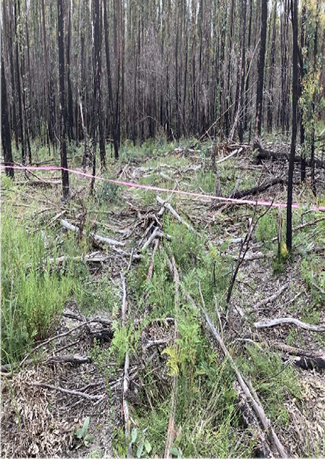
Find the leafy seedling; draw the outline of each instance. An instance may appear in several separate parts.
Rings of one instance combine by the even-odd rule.
[[[90,442],[94,439],[94,435],[86,433],[88,432],[90,418],[91,417],[87,416],[82,427],[76,430],[75,435],[79,442],[78,446],[75,448],[78,449],[82,446],[84,446],[88,447]]]

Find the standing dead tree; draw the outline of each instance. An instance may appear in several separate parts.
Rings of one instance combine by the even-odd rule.
[[[63,6],[62,0],[57,0],[58,24],[58,29],[57,33],[58,37],[59,59],[59,69],[60,103],[60,147],[62,174],[62,180],[63,196],[65,200],[69,197],[69,179],[67,157],[66,134],[66,116],[65,93],[65,58],[64,35],[64,29]]]
[[[7,95],[6,78],[5,79],[4,64],[3,53],[1,53],[1,115],[1,129],[2,143],[4,155],[4,160],[5,166],[9,166],[13,164],[13,160],[11,142],[11,134],[9,122]],[[6,174],[12,178],[14,178],[14,169],[10,168],[6,168]]]

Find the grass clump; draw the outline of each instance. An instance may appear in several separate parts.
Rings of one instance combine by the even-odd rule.
[[[275,212],[270,211],[258,220],[256,231],[256,238],[258,242],[264,242],[269,241],[273,238],[277,236],[278,230],[278,222]]]
[[[19,222],[11,215],[7,215],[2,220],[2,230],[1,234],[2,252],[1,266],[2,270],[2,297],[1,326],[2,362],[7,363],[20,359],[33,340],[39,340],[44,339],[57,323],[64,304],[72,293],[74,285],[74,281],[71,275],[67,271],[63,277],[51,266],[46,261],[46,256],[43,237],[38,233],[35,234],[27,229],[26,224]]]
[[[271,420],[275,422],[279,425],[288,425],[289,419],[289,414],[287,409],[283,405],[287,398],[291,396],[299,400],[302,395],[302,389],[294,370],[290,365],[284,367],[283,363],[279,354],[260,350],[255,346],[246,346],[248,357],[242,363],[242,367],[245,374],[252,379],[253,386],[264,402],[263,405],[267,414]]]

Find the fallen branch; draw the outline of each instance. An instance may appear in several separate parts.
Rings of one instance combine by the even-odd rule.
[[[109,256],[105,254],[102,254],[98,252],[94,252],[94,253],[87,254],[83,256],[74,256],[76,257],[63,256],[55,258],[50,258],[43,261],[45,262],[47,261],[52,264],[53,263],[62,263],[66,261],[82,261],[90,263],[92,262],[95,263],[101,263],[107,261],[109,258]]]
[[[154,266],[155,256],[157,250],[159,245],[159,239],[156,239],[155,242],[154,248],[152,253],[151,262],[148,271],[147,278],[147,282],[150,282],[152,278]]]
[[[224,354],[229,361],[236,375],[238,381],[245,395],[250,402],[255,413],[261,422],[265,432],[269,434],[277,449],[280,457],[284,458],[288,456],[284,448],[279,439],[274,431],[268,418],[267,417],[255,391],[252,393],[245,381],[243,377],[237,367],[231,355],[227,349],[220,335],[217,331],[213,324],[204,307],[204,300],[201,289],[199,287],[202,303],[201,309],[204,315],[211,332],[215,338],[218,342]],[[195,302],[192,300],[193,304]]]
[[[235,150],[227,156],[223,158],[222,158],[216,162],[216,164],[220,164],[226,161],[232,157],[242,152],[243,151],[243,147],[240,148]]]
[[[102,319],[97,317],[93,319],[89,319],[85,321],[81,324],[71,329],[66,332],[54,336],[39,344],[28,353],[20,363],[19,366],[21,367],[24,363],[29,364],[27,363],[32,362],[32,360],[28,361],[27,359],[34,353],[39,349],[43,347],[51,342],[56,340],[67,336],[77,330],[85,326],[89,328],[89,324],[98,322],[109,325],[111,322],[104,319]],[[64,313],[62,314],[68,317],[69,317],[68,313]],[[75,319],[79,316],[74,316]],[[81,319],[76,319],[79,320]]]
[[[258,329],[271,327],[276,326],[282,324],[293,324],[303,329],[316,332],[325,332],[325,325],[319,325],[319,326],[306,323],[294,318],[288,317],[290,318],[280,318],[267,321],[263,322],[264,321],[256,322],[254,323],[254,327]]]
[[[20,363],[21,367],[27,360],[30,356],[32,354],[42,347],[43,347],[53,341],[66,336],[70,334],[84,326],[88,326],[88,322],[83,322],[83,323],[71,329],[66,332],[60,334],[50,338],[43,342],[38,345],[29,352]]]
[[[325,295],[325,291],[318,285],[314,282],[311,282],[311,285],[323,295]]]
[[[165,450],[164,457],[167,459],[171,457],[170,449],[174,442],[176,430],[175,423],[176,408],[177,404],[178,388],[178,378],[176,373],[173,377],[172,389],[171,398],[171,407],[166,439],[165,446]],[[167,254],[165,255],[168,260],[168,265],[170,270],[174,277],[175,295],[174,304],[175,302],[175,314],[178,318],[179,300],[179,289],[180,281],[175,259],[172,254],[171,263]],[[177,343],[176,341],[178,333],[177,320],[175,320],[174,333],[174,346],[175,352],[177,349]]]
[[[160,204],[170,211],[173,216],[181,223],[185,225],[188,229],[196,234],[198,234],[197,233],[194,228],[185,221],[180,216],[169,203],[164,201],[163,199],[158,196],[156,196],[156,198],[159,204]]]
[[[269,303],[273,302],[276,299],[288,288],[289,284],[286,284],[280,288],[275,294],[263,300],[262,300],[254,306],[254,310],[255,308],[256,310],[264,306]]]
[[[117,245],[121,246],[125,246],[125,243],[108,238],[100,236],[94,233],[90,233],[90,237],[92,238],[93,242],[97,244],[104,243],[110,246],[113,251],[125,257],[126,257],[130,258],[131,254],[115,246]],[[65,228],[73,231],[79,234],[80,230],[77,226],[73,225],[65,220],[61,220],[61,225]],[[143,254],[132,254],[132,259],[141,259],[143,258]]]
[[[123,407],[124,418],[125,432],[125,436],[128,443],[127,458],[132,457],[132,446],[129,441],[130,437],[130,419],[129,408],[127,400],[127,395],[129,388],[129,354],[128,349],[126,349],[124,366],[123,389],[123,403],[122,401]],[[126,327],[126,320],[127,300],[126,285],[125,278],[121,272],[122,287],[123,291],[122,307],[121,314],[121,319],[122,327]]]
[[[236,279],[238,272],[240,267],[244,261],[249,248],[249,246],[253,232],[255,229],[259,221],[272,207],[273,202],[272,200],[271,206],[267,207],[265,211],[254,221],[255,215],[256,215],[257,203],[255,204],[253,217],[249,219],[249,226],[248,231],[241,245],[236,265],[232,275],[228,289],[226,302],[229,304],[230,302],[232,292]]]
[[[107,237],[103,237],[92,232],[89,233],[89,234],[91,238],[95,241],[99,243],[104,243],[108,245],[115,246],[125,246],[125,243],[108,238]],[[73,225],[66,220],[62,219],[61,220],[61,225],[67,229],[71,230],[79,234],[80,230],[77,226]]]
[[[96,395],[89,395],[89,394],[78,391],[66,389],[56,386],[50,384],[40,383],[28,383],[29,386],[45,388],[45,389],[56,390],[63,393],[84,398],[88,400],[95,400],[97,401],[105,399],[105,395],[100,395],[102,396]]]
[[[87,356],[73,355],[63,355],[65,356],[60,356],[50,357],[47,361],[47,363],[69,363],[81,365],[82,364],[90,363],[93,362],[91,358]]]
[[[234,381],[232,384],[238,395],[238,404],[245,426],[250,429],[252,433],[252,437],[258,439],[255,447],[255,451],[256,457],[269,458],[274,457],[269,446],[265,437],[265,433],[261,429],[258,421],[253,411],[243,390],[237,381]]]

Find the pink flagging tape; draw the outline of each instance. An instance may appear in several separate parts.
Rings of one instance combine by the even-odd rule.
[[[254,205],[268,207],[283,208],[287,207],[285,203],[274,202],[261,200],[249,200],[221,197],[202,193],[198,193],[180,190],[176,190],[159,187],[156,186],[146,185],[136,183],[104,178],[94,175],[95,179],[115,184],[119,186],[154,191],[176,194],[202,199],[215,200],[228,203]],[[1,169],[11,168],[17,170],[50,171],[66,171],[72,174],[80,176],[85,178],[92,179],[93,175],[76,170],[65,168],[58,166],[10,166],[0,165]],[[314,211],[320,211],[325,212],[325,206],[319,206],[313,205],[308,208]],[[297,203],[293,203],[292,207],[296,209],[304,205]]]

